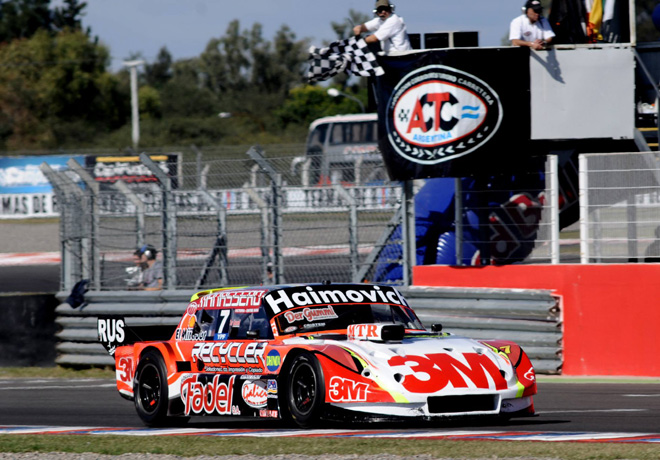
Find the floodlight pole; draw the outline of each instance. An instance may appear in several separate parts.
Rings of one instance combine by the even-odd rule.
[[[132,140],[134,149],[138,149],[139,137],[139,116],[138,93],[137,66],[144,64],[144,61],[140,60],[134,60],[132,61],[124,61],[124,66],[128,67],[130,72],[131,99],[132,115]]]

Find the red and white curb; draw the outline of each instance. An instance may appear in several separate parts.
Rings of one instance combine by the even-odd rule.
[[[331,438],[335,437],[348,438],[401,438],[450,440],[513,441],[578,442],[621,443],[660,443],[660,434],[647,433],[581,432],[478,431],[426,429],[414,430],[354,430],[320,429],[314,430],[238,429],[155,428],[133,428],[33,426],[0,426],[0,434],[63,435],[112,435],[135,436],[192,436],[251,437],[322,437]]]

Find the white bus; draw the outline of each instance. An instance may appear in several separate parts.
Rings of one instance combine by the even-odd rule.
[[[345,183],[354,184],[364,184],[370,182],[381,181],[385,179],[385,172],[382,157],[378,147],[378,116],[374,113],[367,114],[353,114],[324,117],[313,121],[310,126],[306,146],[306,158],[311,160],[311,172],[310,183],[315,184]]]

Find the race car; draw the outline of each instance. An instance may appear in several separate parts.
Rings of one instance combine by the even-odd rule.
[[[537,390],[533,366],[521,347],[512,342],[497,340],[475,340],[443,332],[438,324],[427,331],[396,287],[367,284],[322,284],[264,286],[206,290],[195,294],[169,340],[132,343],[123,318],[99,319],[99,336],[115,357],[117,389],[122,396],[133,401],[138,415],[147,426],[169,425],[196,416],[220,415],[276,418],[301,427],[312,427],[324,420],[421,419],[473,416],[528,416],[534,414],[533,397]],[[113,343],[107,340],[109,327],[113,329]]]

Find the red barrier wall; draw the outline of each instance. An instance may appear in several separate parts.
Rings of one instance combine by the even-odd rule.
[[[413,268],[413,284],[423,286],[480,287],[536,289],[547,289],[562,297],[564,329],[564,375],[631,376],[660,376],[660,358],[658,354],[658,339],[660,324],[660,264],[608,264],[562,265],[520,265],[473,267],[419,266]]]

